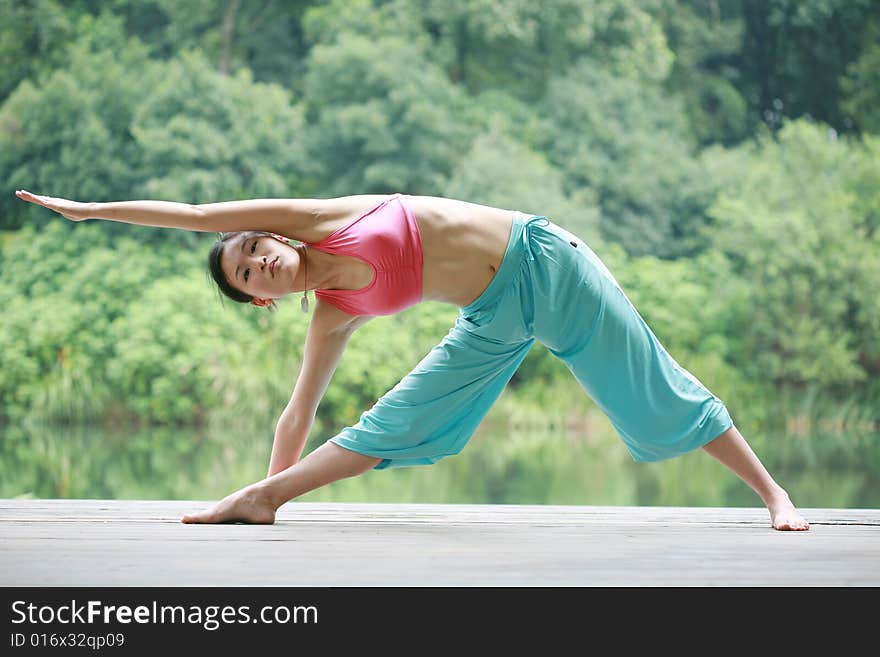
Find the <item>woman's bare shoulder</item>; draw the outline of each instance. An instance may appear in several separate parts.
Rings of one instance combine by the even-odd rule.
[[[285,230],[279,232],[287,238],[308,242],[317,242],[341,227],[349,223],[368,210],[386,199],[388,195],[351,195],[338,197],[310,199],[287,199],[288,223]]]

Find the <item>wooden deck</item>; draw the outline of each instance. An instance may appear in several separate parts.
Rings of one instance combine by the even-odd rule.
[[[803,509],[813,528],[808,532],[776,532],[769,527],[767,511],[761,508],[707,508],[289,503],[280,509],[275,526],[180,524],[181,515],[208,507],[208,502],[163,501],[49,500],[0,500],[0,586],[713,586],[880,586],[880,510],[848,509]]]

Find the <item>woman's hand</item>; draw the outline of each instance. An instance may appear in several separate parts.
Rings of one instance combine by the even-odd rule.
[[[15,195],[22,200],[42,206],[59,213],[67,219],[74,221],[81,221],[89,218],[90,214],[93,210],[93,204],[87,203],[82,203],[65,199],[53,197],[35,195],[25,190],[18,190]]]

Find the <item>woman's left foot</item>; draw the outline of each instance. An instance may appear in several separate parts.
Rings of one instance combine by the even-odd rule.
[[[771,522],[774,529],[781,530],[792,530],[797,531],[809,529],[809,524],[800,514],[791,502],[785,491],[773,498],[766,504],[771,517]]]
[[[248,487],[231,494],[206,511],[190,515],[184,515],[181,521],[188,524],[203,523],[222,523],[239,522],[253,524],[274,524],[276,507],[255,487]]]

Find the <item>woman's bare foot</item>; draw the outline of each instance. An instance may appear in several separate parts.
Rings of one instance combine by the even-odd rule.
[[[228,496],[209,509],[205,511],[191,515],[184,515],[181,521],[188,524],[197,523],[222,523],[239,522],[253,524],[274,524],[275,518],[276,506],[272,504],[267,495],[258,486],[249,486]]]
[[[809,524],[799,513],[791,502],[787,492],[775,482],[735,426],[731,426],[729,429],[705,445],[703,449],[733,472],[756,492],[765,503],[769,511],[773,528],[779,530],[809,530]]]
[[[800,514],[794,506],[786,492],[782,491],[769,499],[766,503],[771,517],[771,522],[773,527],[778,530],[809,530],[809,524]]]

